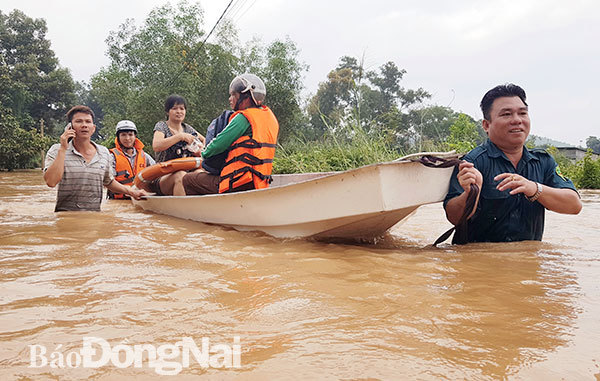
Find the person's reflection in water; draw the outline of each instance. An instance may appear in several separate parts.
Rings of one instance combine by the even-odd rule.
[[[457,366],[478,370],[483,375],[498,379],[515,374],[523,366],[543,359],[546,354],[567,343],[577,314],[575,303],[579,291],[575,273],[568,268],[562,255],[551,252],[552,248],[532,241],[519,244],[499,245],[479,244],[461,249],[460,253],[445,262],[435,287],[448,297],[445,316],[440,314],[435,326],[440,330],[431,339],[431,344],[437,346],[432,353],[437,353],[442,361],[449,361]],[[492,274],[489,269],[496,269]]]

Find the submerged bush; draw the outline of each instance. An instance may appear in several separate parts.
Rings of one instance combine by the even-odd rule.
[[[573,182],[577,188],[588,189],[600,189],[600,159],[593,160],[592,153],[589,149],[584,158],[574,163],[561,153],[554,147],[551,147],[546,150],[554,157],[557,162],[563,176],[573,181]]]
[[[33,129],[27,130],[19,127],[17,120],[12,115],[2,114],[0,117],[0,169],[5,169],[10,171],[15,169],[32,168],[39,164],[43,167],[41,155],[50,145],[50,139],[47,137],[42,137],[38,132]]]
[[[594,160],[592,157],[592,153],[589,149],[584,158],[578,162],[578,165],[581,169],[581,177],[578,182],[578,186],[585,189],[600,189],[600,159]]]
[[[273,173],[295,173],[341,171],[379,162],[391,161],[403,155],[402,153],[394,150],[382,136],[368,134],[360,128],[356,128],[350,134],[351,138],[341,138],[332,133],[325,135],[321,141],[305,141],[298,139],[289,141],[282,146],[278,147],[274,161]]]

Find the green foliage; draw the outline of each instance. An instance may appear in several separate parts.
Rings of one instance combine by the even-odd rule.
[[[405,127],[403,134],[409,136],[415,137],[413,142],[407,139],[404,147],[408,149],[412,146],[417,151],[429,150],[424,147],[430,147],[446,141],[450,133],[450,128],[458,117],[458,113],[447,107],[434,105],[412,110],[404,117],[403,123]]]
[[[311,138],[317,139],[324,135],[328,130],[328,125],[341,126],[346,113],[346,109],[352,101],[350,98],[350,92],[354,87],[354,82],[351,68],[342,68],[329,72],[327,82],[321,83],[316,95],[310,101],[307,110],[309,115],[311,126]]]
[[[450,127],[450,135],[448,138],[447,142],[450,148],[457,151],[459,153],[466,153],[468,152],[477,146],[479,135],[477,130],[477,126],[473,120],[468,115],[461,113]]]
[[[578,181],[581,177],[581,172],[579,166],[575,163],[572,162],[555,147],[551,146],[547,148],[546,147],[546,151],[552,155],[557,163],[560,171],[563,176],[567,178],[572,180],[577,187],[578,185]]]
[[[280,121],[282,139],[286,139],[302,120],[299,97],[302,86],[301,73],[307,68],[297,60],[298,50],[291,40],[278,40],[264,47],[258,39],[240,46],[235,28],[227,21],[221,22],[216,33],[216,42],[203,45],[201,41],[205,38],[203,12],[199,4],[190,4],[184,1],[175,6],[168,4],[156,8],[150,13],[141,27],[137,28],[132,20],[128,20],[107,38],[108,52],[111,63],[92,78],[88,98],[95,102],[104,114],[102,134],[106,144],[114,139],[114,127],[120,119],[131,119],[137,124],[140,139],[147,145],[151,144],[155,122],[165,119],[164,100],[171,94],[183,95],[188,102],[186,121],[203,134],[211,120],[228,107],[228,85],[235,76],[247,71],[252,72],[262,77],[267,87],[267,98],[265,103],[271,107]]]
[[[383,139],[366,141],[356,140],[338,141],[331,136],[327,136],[320,142],[301,140],[290,141],[285,145],[278,148],[274,163],[274,173],[294,173],[340,171],[358,167],[369,164],[393,160],[399,156]]]
[[[593,161],[592,154],[591,148],[577,165],[581,167],[581,176],[578,180],[578,186],[585,189],[600,189],[600,159],[594,160]]]
[[[303,87],[302,74],[309,67],[298,60],[299,51],[294,42],[288,38],[284,40],[276,40],[263,48],[262,43],[256,39],[248,44],[249,48],[243,49],[240,58],[240,71],[252,72],[261,77],[265,83],[267,90],[267,97],[265,102],[272,110],[277,117],[280,126],[279,141],[283,142],[297,135],[305,121],[300,105],[300,93]]]
[[[0,168],[9,170],[17,169],[30,168],[41,162],[41,153],[49,147],[51,138],[47,137],[43,137],[34,130],[27,130],[20,127],[16,119],[8,112],[0,112]]]
[[[274,173],[294,173],[340,171],[380,162],[391,161],[403,155],[393,149],[384,135],[363,129],[356,119],[355,120],[341,131],[335,132],[330,128],[328,133],[324,134],[319,142],[299,138],[289,141],[284,145],[278,148],[274,161]]]
[[[13,115],[23,129],[33,128],[40,119],[44,119],[47,133],[52,133],[56,125],[61,125],[64,114],[74,101],[74,84],[69,71],[58,66],[58,61],[50,47],[50,41],[46,39],[47,26],[44,19],[32,19],[19,10],[15,10],[7,15],[0,12],[0,66],[1,86],[0,104]],[[62,132],[61,128],[56,132]]]
[[[400,85],[406,71],[390,61],[371,71],[365,69],[362,61],[344,55],[303,109],[300,94],[303,87],[302,78],[308,67],[299,60],[299,49],[289,37],[266,44],[257,39],[240,44],[234,24],[226,20],[220,23],[210,43],[202,44],[206,36],[203,11],[200,5],[183,1],[174,6],[168,3],[153,10],[139,27],[129,18],[117,30],[110,33],[106,41],[110,64],[93,76],[89,84],[75,84],[68,70],[60,67],[46,37],[46,22],[42,19],[31,19],[18,10],[7,15],[0,11],[0,168],[12,169],[30,167],[39,162],[40,151],[48,147],[51,139],[42,137],[35,131],[40,119],[45,120],[46,132],[55,137],[62,133],[63,115],[75,103],[90,105],[96,114],[96,123],[107,146],[113,146],[115,124],[122,119],[131,119],[137,124],[141,140],[147,145],[151,144],[154,124],[165,117],[163,102],[169,94],[178,93],[188,100],[186,121],[202,133],[212,119],[228,107],[228,86],[233,77],[244,72],[252,72],[263,78],[267,87],[266,104],[272,108],[280,123],[280,147],[277,151],[274,167],[277,173],[343,170],[372,163],[391,160],[408,152],[455,149],[464,153],[487,139],[480,122],[447,107],[422,104],[431,95],[423,89],[406,89]],[[572,163],[554,149],[553,153],[563,173],[581,187],[600,188],[600,163],[589,154],[578,163]],[[588,148],[600,151],[600,140],[592,135],[587,140]],[[536,144],[533,135],[527,146]]]
[[[537,137],[534,135],[529,135],[528,139],[526,140],[525,145],[528,149],[531,149],[536,148],[536,143]]]
[[[127,20],[106,39],[111,64],[92,77],[88,97],[99,105],[104,115],[102,134],[107,142],[114,140],[114,127],[120,119],[132,119],[137,125],[140,139],[146,144],[151,143],[155,122],[165,119],[164,100],[171,94],[181,94],[189,101],[186,122],[201,130],[227,106],[227,96],[219,98],[214,95],[225,93],[233,71],[233,58],[218,46],[200,44],[204,36],[203,25],[203,12],[199,5],[182,2],[175,6],[167,4],[152,10],[140,28],[136,27],[132,19]]]
[[[583,159],[573,163],[556,149],[555,147],[550,147],[546,150],[554,157],[563,176],[572,180],[576,187],[584,189],[600,189],[600,158],[594,160],[592,156],[593,154],[591,150],[588,151]]]
[[[406,71],[400,69],[391,61],[384,64],[376,71],[365,71],[363,64],[358,62],[356,58],[346,56],[341,58],[338,67],[330,72],[326,82],[320,83],[317,93],[310,100],[307,110],[310,123],[309,131],[314,139],[318,139],[330,130],[337,131],[355,122],[368,132],[373,129],[383,132],[391,141],[393,137],[400,139],[409,129],[405,123],[401,123],[405,116],[406,111],[419,104],[430,96],[424,89],[410,90],[405,89],[399,85]]]
[[[596,153],[600,153],[600,139],[599,139],[595,136],[589,136],[586,140],[587,149],[588,148],[592,150],[592,151]]]
[[[15,10],[6,16],[0,10],[0,168],[9,170],[33,167],[41,163],[41,152],[47,149],[51,140],[48,136],[43,137],[37,132],[36,128],[40,120],[44,120],[47,134],[52,134],[54,127],[58,125],[75,98],[73,91],[74,83],[68,70],[58,66],[58,61],[50,47],[50,41],[46,39],[46,22],[42,19],[33,19],[28,17],[21,11]],[[57,130],[62,132],[62,128]]]

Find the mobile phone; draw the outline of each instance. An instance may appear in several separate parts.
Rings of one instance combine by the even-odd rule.
[[[65,131],[70,130],[68,129],[73,129],[72,124],[70,121],[65,128]],[[71,136],[68,140],[68,142],[71,142],[73,138]]]

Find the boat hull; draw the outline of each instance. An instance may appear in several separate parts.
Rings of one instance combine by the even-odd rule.
[[[452,168],[429,168],[415,162],[392,162],[371,165],[348,171],[332,173],[287,175],[276,176],[271,188],[237,193],[200,196],[151,196],[144,200],[133,201],[135,205],[149,211],[201,222],[226,226],[242,231],[261,231],[276,237],[312,237],[316,238],[371,239],[382,235],[391,227],[409,215],[422,205],[441,201],[446,195]]]

